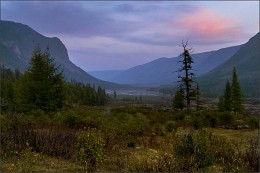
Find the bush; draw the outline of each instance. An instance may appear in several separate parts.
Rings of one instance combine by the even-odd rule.
[[[77,133],[77,140],[76,144],[77,152],[76,156],[79,161],[83,164],[84,164],[86,171],[91,171],[89,172],[95,171],[98,164],[102,163],[102,162],[104,158],[103,147],[104,149],[104,141],[100,133],[100,132],[95,129],[91,129],[87,130],[82,130]]]
[[[130,162],[128,170],[131,172],[174,172],[176,163],[172,155],[165,153],[160,153],[157,155],[147,155],[140,157],[136,157]]]
[[[210,125],[210,127],[215,128],[217,125],[217,121],[218,121],[216,117],[214,116],[209,116],[208,119],[208,121]]]
[[[165,127],[168,132],[172,132],[172,131],[177,129],[177,127],[176,122],[172,121],[171,121],[167,122],[167,123]]]
[[[250,144],[249,149],[248,147],[243,155],[243,159],[246,163],[249,168],[250,171],[254,172],[258,172],[260,171],[259,162],[259,139],[257,139],[251,138],[253,139],[249,139],[249,146]]]
[[[247,120],[248,125],[252,128],[259,128],[259,117],[254,116],[250,116]]]
[[[185,113],[182,111],[177,112],[174,116],[173,114],[173,120],[175,121],[184,120],[185,116]]]
[[[165,131],[164,126],[163,126],[160,124],[156,124],[154,128],[155,132],[156,135],[163,136],[165,135]]]
[[[76,128],[83,127],[85,126],[85,122],[83,116],[79,115],[78,112],[70,110],[66,111],[65,113],[65,111],[56,113],[55,117],[54,118],[55,121],[62,126],[64,126]]]
[[[222,112],[224,113],[220,113],[219,116],[220,123],[223,125],[232,125],[234,123],[235,119],[234,115],[232,113],[228,112]]]
[[[41,128],[33,127],[28,126],[21,129],[21,133],[19,134],[19,138],[18,138],[21,144],[21,145],[25,145],[28,141],[28,143],[32,149],[34,151],[57,157],[62,157],[67,159],[72,157],[72,156],[75,151],[74,146],[76,138],[75,133],[73,130],[68,129],[59,127],[55,127],[49,126]]]
[[[208,136],[204,135],[206,136],[199,134],[201,135],[197,136],[196,142],[194,150],[194,157],[196,162],[198,166],[198,168],[205,168],[214,164],[212,163],[215,163],[215,157],[213,151],[211,147],[211,144],[209,139]]]
[[[197,135],[189,133],[189,134],[182,136],[177,139],[175,144],[174,147],[174,152],[177,158],[179,167],[179,171],[183,171],[187,172],[194,171],[199,169],[203,169],[212,165],[215,163],[215,156],[211,146],[210,140],[208,136],[209,135],[205,135],[205,132],[200,132]]]
[[[201,118],[199,117],[195,117],[197,116],[193,117],[192,122],[192,126],[197,130],[202,128],[203,127],[203,123]]]

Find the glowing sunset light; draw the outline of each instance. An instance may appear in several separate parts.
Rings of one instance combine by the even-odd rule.
[[[178,28],[183,29],[188,31],[192,34],[198,35],[204,38],[205,39],[215,39],[220,37],[222,38],[228,36],[233,36],[237,34],[241,33],[240,29],[234,25],[240,21],[236,18],[225,18],[219,15],[213,11],[208,9],[203,8],[199,8],[196,12],[184,17],[182,20],[175,23],[177,27]]]
[[[86,71],[104,70],[127,69],[163,57],[177,57],[181,51],[179,45],[182,41],[188,39],[195,52],[196,53],[215,50],[226,47],[242,44],[246,42],[259,31],[259,1],[150,1],[1,1],[1,19],[22,23],[29,26],[46,37],[58,37],[64,44],[68,50],[69,58],[77,65]]]

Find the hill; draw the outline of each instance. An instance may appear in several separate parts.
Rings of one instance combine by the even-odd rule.
[[[36,46],[39,46],[43,51],[48,46],[49,46],[51,54],[55,61],[58,66],[59,64],[63,70],[64,68],[64,74],[67,81],[75,80],[80,82],[87,83],[94,85],[97,85],[108,88],[113,88],[124,87],[112,83],[103,81],[96,78],[90,75],[74,64],[70,60],[65,45],[56,37],[50,38],[42,35],[26,25],[9,21],[4,21],[0,20],[0,64],[12,69],[18,69],[22,72],[27,68],[31,57],[32,53]]]
[[[124,84],[129,84],[141,86],[155,87],[157,86],[171,84],[178,80],[178,74],[176,71],[180,68],[180,64],[177,63],[179,60],[178,56],[173,58],[160,58],[145,64],[134,67],[127,70],[121,71],[102,71],[91,73],[95,77],[108,81]],[[221,49],[216,51],[207,52],[194,54],[192,55],[194,62],[194,71],[198,77],[208,72],[224,62],[232,56],[242,46],[240,45],[238,46],[230,47]]]
[[[243,92],[245,96],[254,97],[259,97],[259,92],[260,70],[260,50],[259,52],[260,44],[260,33],[258,33],[253,37],[245,44],[229,59],[222,64],[200,78],[201,88],[204,91],[216,93],[222,93],[224,89],[227,80],[231,79],[233,67],[236,67],[239,81]]]

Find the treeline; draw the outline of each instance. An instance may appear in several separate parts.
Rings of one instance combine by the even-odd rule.
[[[26,112],[32,110],[39,109],[48,112],[55,111],[61,108],[66,105],[76,104],[87,105],[104,105],[108,101],[108,97],[105,92],[106,91],[99,86],[96,90],[95,86],[91,86],[88,84],[83,84],[75,81],[67,82],[64,79],[63,72],[60,67],[55,65],[53,58],[51,58],[50,53],[48,47],[44,53],[38,48],[36,48],[32,55],[31,61],[29,66],[23,74],[18,70],[14,71],[3,66],[0,67],[1,75],[1,110],[8,110],[22,112]]]

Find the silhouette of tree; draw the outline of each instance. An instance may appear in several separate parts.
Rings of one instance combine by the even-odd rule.
[[[179,62],[183,63],[182,64],[182,67],[177,71],[180,73],[178,77],[178,78],[182,79],[178,82],[181,82],[180,87],[184,89],[185,93],[186,104],[186,108],[187,112],[190,112],[190,106],[192,95],[193,97],[192,91],[193,91],[192,87],[192,83],[194,82],[193,78],[195,74],[192,72],[191,71],[193,70],[192,67],[193,60],[190,54],[191,48],[187,48],[188,42],[188,40],[186,43],[182,42],[183,51],[180,55],[181,60]]]

